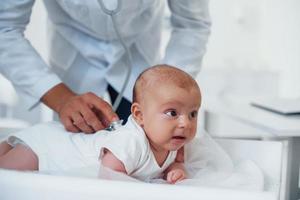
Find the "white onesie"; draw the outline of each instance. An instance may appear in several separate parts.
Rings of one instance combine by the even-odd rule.
[[[140,180],[149,180],[155,178],[160,178],[163,172],[176,158],[176,151],[171,151],[163,165],[160,167],[157,163],[143,129],[136,123],[134,119],[130,116],[127,123],[123,126],[114,131],[107,131],[103,130],[93,134],[73,133],[65,131],[64,127],[58,122],[52,122],[40,124],[13,134],[8,137],[7,142],[13,146],[21,140],[37,154],[39,161],[39,171],[53,171],[72,170],[99,164],[99,159],[101,159],[102,152],[104,148],[108,149],[123,163],[128,174],[129,175]]]

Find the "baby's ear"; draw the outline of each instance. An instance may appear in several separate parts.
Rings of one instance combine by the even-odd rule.
[[[143,117],[141,108],[139,103],[135,102],[131,105],[131,112],[132,116],[141,127],[143,124]]]

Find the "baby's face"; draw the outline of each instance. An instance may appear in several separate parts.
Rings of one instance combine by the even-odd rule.
[[[153,88],[153,91],[146,91],[141,106],[143,119],[141,124],[149,140],[151,147],[158,151],[162,151],[166,150],[171,151],[177,150],[195,137],[197,126],[197,120],[198,112],[201,102],[201,96],[199,91],[195,88],[184,89],[170,84],[170,85],[161,86],[158,88]]]

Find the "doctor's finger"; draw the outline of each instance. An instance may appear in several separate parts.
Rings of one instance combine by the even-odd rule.
[[[61,117],[61,120],[63,124],[64,125],[66,130],[71,132],[76,133],[80,132],[80,131],[73,123],[71,119],[72,118],[67,117],[63,117],[62,119]]]
[[[105,128],[104,126],[97,116],[96,113],[93,112],[90,107],[86,106],[81,110],[81,113],[85,121],[94,131],[95,132],[99,130],[101,130]]]
[[[102,99],[98,97],[95,95],[94,97],[90,99],[90,104],[89,104],[92,109],[95,109],[101,113],[101,119],[100,119],[102,123],[105,127],[109,126],[109,125],[111,122],[119,120],[119,118],[115,112],[113,110],[111,105]]]
[[[77,112],[74,112],[72,115],[73,124],[81,131],[85,133],[93,133],[94,131],[87,123],[81,114]]]

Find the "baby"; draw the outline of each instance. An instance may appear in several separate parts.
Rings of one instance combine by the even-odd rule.
[[[56,171],[69,170],[102,164],[104,166],[119,172],[125,173],[140,180],[146,181],[157,178],[163,178],[171,184],[186,178],[186,172],[182,163],[176,159],[177,151],[195,137],[197,126],[197,115],[201,102],[201,95],[200,90],[195,80],[188,74],[174,67],[163,65],[158,65],[144,71],[137,79],[133,91],[133,102],[131,108],[131,114],[126,124],[114,131],[101,130],[94,134],[86,134],[80,133],[76,134],[65,131],[62,125],[57,122],[46,123],[37,125],[11,135],[5,141],[0,144],[0,168],[23,170]]]

